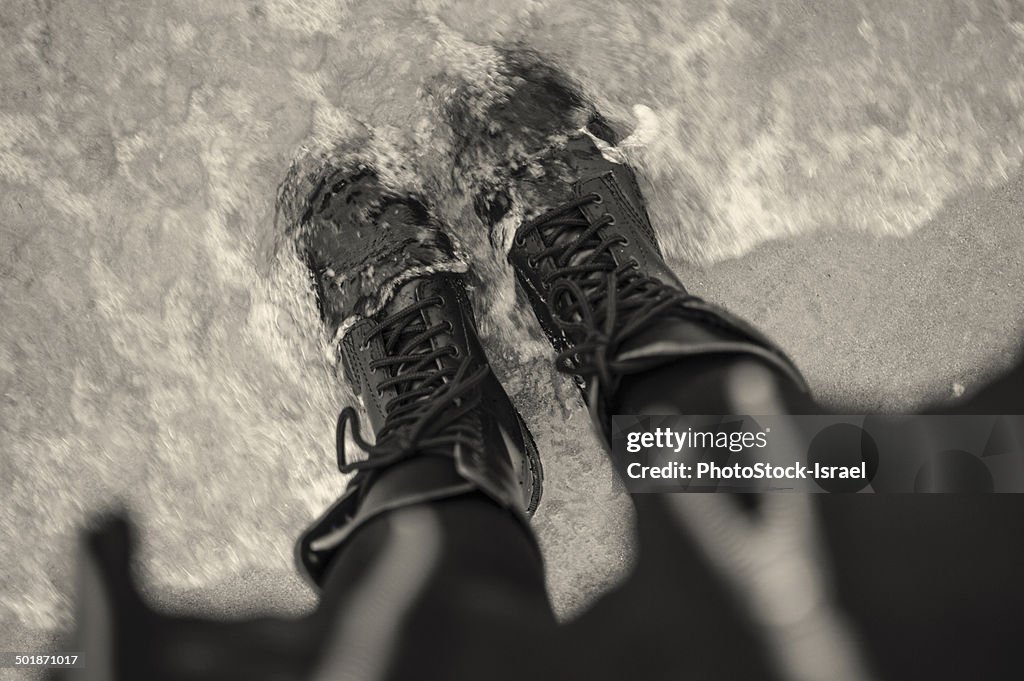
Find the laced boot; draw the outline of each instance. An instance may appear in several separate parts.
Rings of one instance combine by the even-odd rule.
[[[691,294],[665,262],[634,172],[617,148],[617,133],[564,75],[530,55],[509,54],[496,79],[507,93],[483,106],[474,106],[471,93],[457,91],[448,103],[448,113],[461,127],[456,157],[490,165],[494,170],[472,185],[478,215],[492,228],[492,241],[506,246],[517,281],[557,353],[556,367],[575,378],[600,432],[608,439],[617,390],[623,378],[693,356],[732,353],[762,358],[806,392],[806,385],[797,368],[775,344],[745,321]],[[547,112],[544,121],[535,120],[538,112]]]
[[[536,448],[528,429],[494,375],[478,339],[461,272],[464,268],[451,241],[418,195],[389,190],[367,164],[344,169],[321,168],[305,176],[290,176],[292,200],[282,202],[299,250],[311,273],[324,325],[337,337],[345,376],[359,397],[375,437],[372,443],[362,437],[356,410],[349,406],[340,413],[337,429],[337,462],[342,473],[354,473],[345,492],[300,539],[297,550],[300,567],[313,584],[320,584],[330,557],[356,529],[375,516],[400,507],[471,493],[482,493],[524,519],[536,509],[541,495],[542,471]],[[346,433],[366,455],[357,459],[346,448]]]

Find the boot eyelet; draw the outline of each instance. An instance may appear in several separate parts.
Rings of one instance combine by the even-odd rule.
[[[604,201],[602,196],[596,192],[592,192],[590,195],[593,203],[599,205],[603,203]]]
[[[449,335],[450,334],[454,332],[454,326],[450,320],[446,320],[445,323],[446,331]]]
[[[453,358],[459,358],[462,354],[460,348],[457,346],[453,345],[449,346],[450,350],[450,353]]]
[[[526,247],[526,241],[525,237],[522,237],[517,235],[514,240],[515,246],[520,247]]]
[[[531,256],[527,260],[529,267],[534,268],[538,267],[539,263],[539,262],[535,257]]]
[[[383,398],[384,396],[383,390],[378,388],[376,391],[376,394],[378,398]]]
[[[621,246],[626,247],[630,246],[631,242],[629,238],[624,236],[620,240],[620,242]]]

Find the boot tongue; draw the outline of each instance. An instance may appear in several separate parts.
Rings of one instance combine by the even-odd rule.
[[[587,180],[614,170],[615,164],[605,159],[593,141],[586,134],[580,134],[569,139],[564,146],[552,152],[546,159],[545,176],[536,180],[526,179],[522,184],[534,190],[532,200],[544,211],[582,198],[580,187]],[[557,246],[564,250],[572,245],[588,227],[559,227],[541,228],[542,237],[548,246]],[[591,259],[594,249],[602,240],[599,235],[594,235],[589,242],[574,252],[567,262],[558,261],[556,266],[575,266]],[[551,222],[563,220],[589,220],[582,209],[575,209],[553,218]],[[598,256],[596,261],[613,268],[617,265],[611,253],[605,252]],[[603,273],[589,273],[569,276],[581,284],[596,277],[604,277]]]
[[[537,194],[541,199],[540,204],[545,210],[582,198],[581,187],[584,182],[609,172],[616,172],[617,164],[607,160],[592,139],[586,133],[577,133],[569,138],[563,146],[551,152],[547,159],[548,166],[556,169],[554,177],[543,177],[537,184],[546,188],[546,193],[538,188]],[[548,241],[548,245],[569,246],[585,228],[574,229],[566,228],[558,231],[553,240]],[[576,252],[567,264],[578,265],[591,255],[591,249],[583,248]],[[587,219],[581,208],[568,215],[571,219]],[[609,263],[615,264],[610,254],[605,254]],[[594,246],[601,240],[595,237]]]
[[[382,340],[392,356],[400,354],[421,355],[452,343],[451,331],[443,331],[409,348],[408,343],[427,329],[443,322],[445,311],[438,306],[430,305],[413,314],[411,320],[404,320],[383,331]],[[439,282],[417,278],[397,286],[393,295],[377,314],[378,320],[396,314],[418,302],[438,293]],[[432,360],[425,366],[417,366],[420,360],[414,360],[398,366],[391,371],[391,375],[398,377],[407,372],[457,370],[462,360],[452,355],[443,355]],[[413,384],[403,384],[399,394],[405,393],[423,385],[424,381],[418,381]],[[447,384],[452,377],[448,376],[440,379]]]
[[[407,347],[410,340],[424,331],[430,325],[426,310],[419,310],[407,325],[403,322],[384,330],[381,339],[389,350],[389,355],[408,354],[420,354],[431,350],[430,341],[424,341],[412,347]],[[380,320],[409,307],[417,302],[421,280],[413,279],[396,286],[393,294],[376,314]],[[391,370],[391,376],[398,376],[412,369],[413,362],[400,365]],[[405,385],[401,393],[415,389],[416,385]],[[436,359],[427,369],[434,367],[441,368]]]

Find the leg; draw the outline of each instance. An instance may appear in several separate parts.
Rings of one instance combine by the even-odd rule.
[[[546,596],[542,566],[533,542],[516,521],[484,495],[468,495],[431,503],[405,507],[379,517],[360,530],[335,557],[326,575],[321,606],[314,618],[322,653],[315,678],[342,678],[356,670],[360,679],[431,679],[524,678],[532,675],[541,647],[551,643],[555,622]]]
[[[575,377],[598,430],[607,440],[613,413],[667,413],[726,414],[741,410],[741,401],[757,396],[761,404],[751,413],[812,409],[801,376],[790,361],[764,336],[739,319],[689,294],[663,259],[632,169],[616,154],[614,133],[562,75],[529,58],[511,57],[500,70],[511,95],[487,106],[449,105],[464,147],[458,156],[498,169],[477,187],[478,214],[492,225],[492,241],[509,246],[508,257],[519,285],[557,353],[558,369]],[[639,562],[628,582],[566,628],[568,654],[581,663],[578,675],[605,678],[675,678],[681,675],[715,678],[770,678],[772,674],[755,631],[696,544],[686,537],[665,505],[665,496],[637,495]],[[550,114],[544,122],[533,121],[530,111]],[[510,230],[506,218],[526,217]],[[516,122],[527,121],[525,134]]]
[[[704,357],[683,359],[655,370],[623,377],[613,407],[613,413],[632,414],[728,414],[747,413],[754,414],[815,413],[821,409],[787,376],[782,374],[774,367],[756,357],[740,355],[712,355]]]
[[[542,475],[536,449],[526,427],[490,368],[476,334],[474,320],[451,242],[418,196],[385,187],[373,169],[358,163],[349,168],[335,158],[328,167],[314,163],[307,176],[293,171],[290,182],[300,200],[286,207],[302,254],[315,281],[321,313],[329,334],[339,337],[344,372],[362,401],[376,438],[372,445],[361,437],[355,411],[346,408],[338,422],[338,461],[342,471],[355,473],[344,496],[307,531],[296,548],[303,572],[325,595],[319,618],[327,633],[321,671],[327,679],[356,666],[362,678],[467,678],[515,675],[532,657],[521,654],[523,645],[534,649],[555,624],[546,597],[539,553],[526,520],[540,499]],[[351,425],[354,442],[367,453],[360,461],[348,458],[346,432]]]

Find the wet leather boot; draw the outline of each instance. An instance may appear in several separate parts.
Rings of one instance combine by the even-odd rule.
[[[806,392],[806,384],[791,360],[771,341],[745,321],[689,293],[665,262],[634,172],[617,148],[617,134],[566,76],[530,53],[508,53],[493,76],[499,95],[485,102],[475,101],[471,89],[455,90],[445,104],[453,127],[458,124],[456,162],[489,165],[491,172],[477,176],[465,171],[479,215],[492,229],[492,242],[506,248],[516,279],[556,352],[558,369],[576,378],[596,426],[607,440],[617,391],[622,378],[699,355],[733,354],[760,357]]]
[[[348,406],[339,416],[337,434],[338,468],[344,473],[354,473],[343,496],[324,513],[300,539],[296,549],[301,571],[315,584],[320,584],[330,558],[354,531],[376,516],[404,506],[481,492],[523,520],[536,509],[541,494],[542,472],[537,450],[528,429],[494,375],[478,339],[473,315],[461,273],[465,268],[452,243],[419,196],[387,188],[370,165],[358,163],[344,168],[321,167],[306,175],[290,177],[293,200],[284,205],[297,246],[311,273],[323,322],[338,341],[344,375],[360,399],[374,438],[372,443],[362,437],[356,410]],[[366,456],[356,459],[345,447],[348,432]]]

